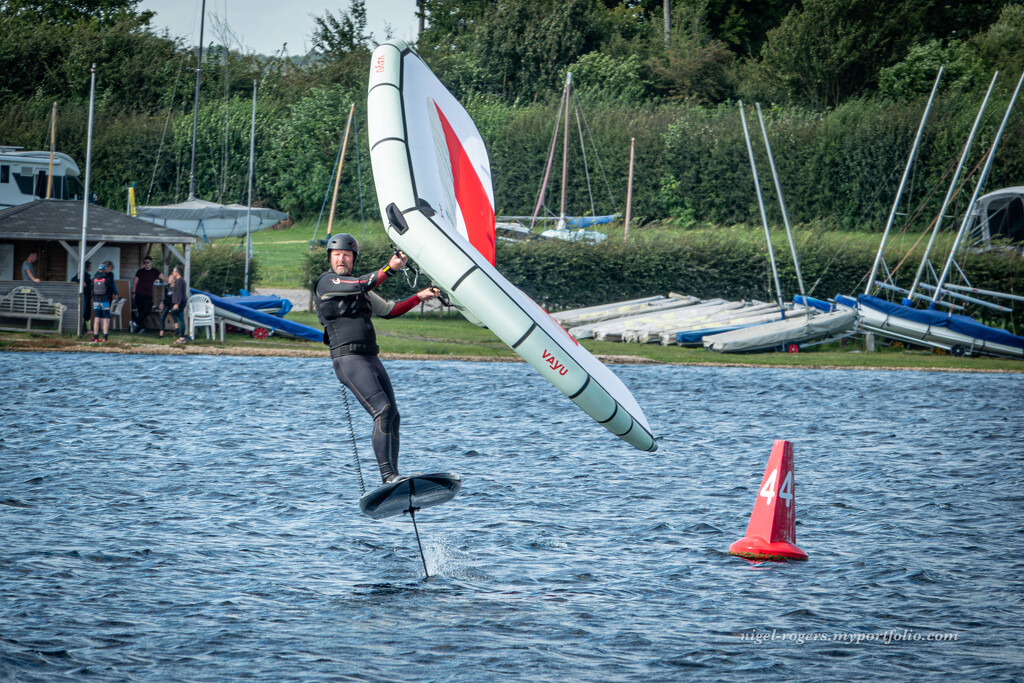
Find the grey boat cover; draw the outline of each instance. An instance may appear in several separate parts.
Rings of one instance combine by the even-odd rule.
[[[763,324],[704,337],[704,348],[717,352],[742,352],[776,348],[789,343],[803,343],[837,336],[853,329],[857,319],[856,311],[842,310],[814,315],[803,315],[780,321]]]
[[[654,296],[631,300],[562,311],[551,313],[551,317],[565,328],[573,327],[587,323],[594,323],[640,313],[695,304],[699,302],[699,298],[670,293],[669,296]]]
[[[137,208],[137,218],[175,229],[201,238],[210,239],[244,235],[250,211],[248,207],[238,204],[224,205],[196,198],[181,203],[162,206],[141,206]],[[251,219],[250,230],[255,231],[266,228],[288,218],[288,214],[268,208],[255,208],[251,208]]]

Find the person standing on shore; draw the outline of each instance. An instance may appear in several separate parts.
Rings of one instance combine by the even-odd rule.
[[[153,268],[151,257],[147,256],[143,260],[143,267],[136,272],[132,286],[135,313],[130,324],[132,333],[142,334],[145,330],[145,321],[153,308],[153,286],[162,276],[161,271]]]
[[[36,276],[35,265],[38,258],[38,252],[35,250],[31,250],[28,254],[22,266],[22,279],[27,281],[30,280],[38,283],[42,281]]]
[[[324,328],[324,343],[329,346],[334,370],[339,381],[352,392],[374,421],[372,444],[383,482],[387,484],[400,479],[398,472],[399,434],[400,417],[390,379],[378,356],[379,350],[370,316],[395,318],[411,310],[421,302],[439,296],[439,290],[432,287],[421,291],[401,302],[388,301],[372,291],[387,279],[390,271],[401,270],[405,265],[405,256],[400,252],[391,258],[386,266],[369,274],[357,277],[351,276],[359,249],[357,240],[349,234],[336,234],[328,240],[327,248],[330,270],[321,275],[315,287],[315,301],[319,319]]]
[[[93,305],[93,336],[88,340],[92,342],[107,342],[110,324],[111,303],[119,298],[113,272],[113,264],[108,261],[97,266],[97,271],[93,276],[91,282]]]
[[[85,261],[84,276],[84,281],[86,284],[82,289],[82,305],[81,309],[82,319],[87,322],[91,319],[92,313],[92,288],[91,286],[92,276],[90,272],[92,267],[91,260]],[[80,278],[77,273],[72,277],[71,282],[78,283]]]
[[[186,334],[184,315],[188,300],[188,294],[183,274],[183,266],[179,264],[174,266],[174,268],[168,282],[171,287],[171,311],[175,321],[178,338],[174,342],[178,344],[186,344],[189,340]]]

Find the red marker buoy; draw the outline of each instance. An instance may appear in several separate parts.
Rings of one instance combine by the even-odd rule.
[[[783,440],[775,440],[744,537],[730,545],[728,553],[753,560],[806,560],[809,556],[795,545],[795,483],[792,442]]]

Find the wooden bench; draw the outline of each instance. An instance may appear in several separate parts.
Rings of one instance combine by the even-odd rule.
[[[62,333],[62,317],[67,308],[64,304],[48,299],[44,299],[35,288],[24,286],[16,286],[12,291],[0,298],[0,330],[52,332]],[[56,329],[36,329],[32,327],[33,321],[44,321],[56,324]],[[24,321],[24,325],[13,326],[15,321]]]

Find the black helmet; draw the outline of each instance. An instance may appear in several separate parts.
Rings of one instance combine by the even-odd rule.
[[[348,250],[353,252],[354,256],[358,257],[359,247],[358,242],[352,235],[345,233],[339,233],[332,236],[328,241],[326,247],[328,254],[333,250]]]

